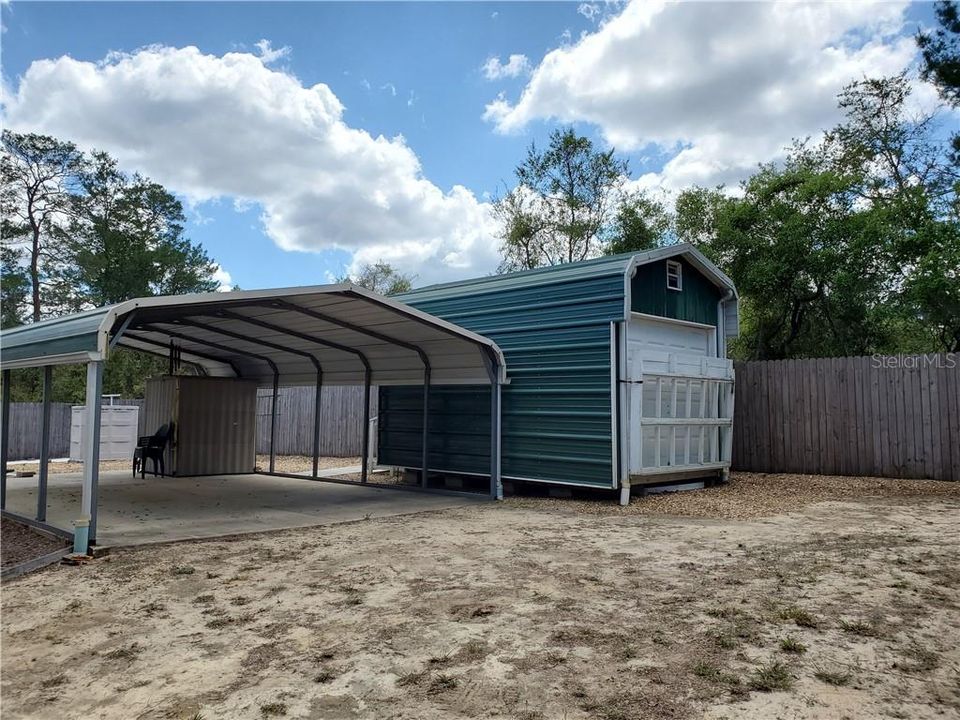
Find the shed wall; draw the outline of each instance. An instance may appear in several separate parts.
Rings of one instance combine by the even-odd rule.
[[[631,284],[631,306],[633,311],[658,316],[717,326],[717,304],[723,295],[719,289],[684,258],[669,258],[680,263],[682,268],[682,291],[668,289],[666,283],[666,259],[639,266]]]
[[[403,302],[495,340],[505,355],[510,383],[502,388],[502,473],[506,477],[611,487],[614,483],[611,390],[611,323],[624,319],[624,259],[574,273],[567,267],[562,280],[548,284],[540,273],[536,286],[523,285],[512,275],[458,287],[429,288],[399,297]],[[485,386],[433,388],[431,394],[429,448],[432,469],[481,474],[489,473],[489,388]],[[418,468],[422,424],[422,386],[380,388],[379,459],[380,463]]]

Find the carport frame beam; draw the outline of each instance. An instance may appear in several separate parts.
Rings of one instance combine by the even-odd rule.
[[[9,452],[9,430],[11,369],[2,369],[2,387],[0,403],[0,426],[0,473],[0,509],[6,509],[7,475],[7,467]]]
[[[52,392],[52,366],[43,366],[41,436],[40,455],[38,473],[38,490],[36,519],[42,522],[46,520],[49,455],[49,440]]]
[[[81,515],[76,524],[74,535],[74,553],[87,554],[90,545],[96,543],[101,417],[101,403],[103,368],[104,360],[94,360],[87,363],[85,422],[85,430],[83,438],[84,456],[81,501]]]

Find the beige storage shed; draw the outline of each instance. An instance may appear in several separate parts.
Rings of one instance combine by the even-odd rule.
[[[166,451],[165,462],[167,474],[182,476],[251,473],[256,469],[256,433],[257,381],[228,378],[187,376],[163,376],[147,380],[144,409],[146,434],[152,434],[165,424],[174,423],[174,435]]]

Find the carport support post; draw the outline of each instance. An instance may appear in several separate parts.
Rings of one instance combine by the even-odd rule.
[[[46,516],[49,452],[49,440],[52,387],[52,366],[44,366],[43,371],[41,438],[38,478],[38,491],[36,520],[45,522]]]
[[[315,407],[313,449],[312,468],[312,477],[316,478],[318,474],[321,436],[321,419],[322,397],[322,372],[318,371],[317,376],[315,394]]]
[[[270,440],[270,447],[269,470],[271,473],[275,471],[276,447],[276,423],[279,383],[279,374],[274,371],[272,388],[271,411]]]
[[[421,487],[427,488],[428,482],[428,443],[429,421],[429,410],[430,392],[431,372],[429,366],[424,366],[423,395],[423,417],[422,422],[423,426],[422,437],[422,452],[421,463],[422,467],[421,478]]]
[[[10,369],[3,369],[2,374],[2,408],[0,412],[0,444],[0,508],[5,508],[6,502],[7,478],[7,468],[9,445],[10,388],[11,374]]]
[[[101,417],[101,400],[103,360],[87,362],[86,406],[84,410],[85,418],[83,439],[84,451],[84,458],[81,503],[81,516],[75,524],[74,541],[74,553],[87,554],[90,544],[96,542],[97,505]]]
[[[503,500],[503,491],[501,479],[501,386],[495,369],[491,382],[491,467],[490,490],[491,499]]]
[[[365,370],[364,383],[363,433],[361,482],[365,484],[368,480],[369,465],[370,430],[370,401],[371,379],[371,371],[368,366]]]

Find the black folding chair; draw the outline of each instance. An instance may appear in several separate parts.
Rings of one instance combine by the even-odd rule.
[[[151,460],[153,465],[153,475],[157,477],[157,468],[161,477],[165,476],[165,466],[164,457],[166,448],[173,435],[174,423],[162,425],[157,432],[150,436],[139,436],[133,459],[133,476],[135,477],[139,469],[141,478],[145,478],[147,460]]]

